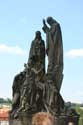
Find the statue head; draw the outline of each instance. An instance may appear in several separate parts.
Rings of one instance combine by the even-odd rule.
[[[54,18],[50,16],[48,17],[47,18],[47,22],[51,27],[52,25],[52,24],[56,23],[56,20],[52,19]]]
[[[36,31],[35,36],[35,38],[40,39],[41,37],[41,32],[40,31]]]
[[[22,71],[22,73],[21,71],[19,75],[18,73],[18,79],[21,80],[25,77],[26,72],[24,71]]]

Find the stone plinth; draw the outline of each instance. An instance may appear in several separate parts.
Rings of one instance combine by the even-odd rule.
[[[67,125],[68,123],[68,117],[65,115],[60,115],[62,116],[58,116],[57,121],[57,125]]]
[[[64,115],[62,116],[55,116],[55,120],[53,125],[78,125],[79,119],[79,117],[77,116],[69,117],[71,116]],[[20,115],[19,119],[15,120],[10,119],[9,121],[9,125],[32,125],[32,115],[28,115],[25,113],[20,113],[19,117]],[[42,125],[43,125],[43,124],[42,123]]]
[[[21,125],[31,125],[32,117],[32,115],[28,115],[27,113],[20,113],[19,117],[20,116],[19,118],[21,122]]]
[[[68,116],[68,124],[71,123],[74,125],[78,125],[79,121],[79,117],[81,116],[77,115],[75,116]]]
[[[18,119],[19,120],[15,119],[10,119],[9,121],[9,125],[22,125],[20,120]]]
[[[18,119],[14,119],[9,116],[9,125],[31,125],[32,116],[31,115],[27,115],[27,113],[21,113],[20,112],[19,117]]]

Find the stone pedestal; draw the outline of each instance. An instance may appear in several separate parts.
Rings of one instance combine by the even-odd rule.
[[[68,124],[71,123],[74,125],[78,125],[79,121],[79,117],[81,116],[77,115],[75,116],[69,116],[68,119]]]
[[[18,120],[14,120],[10,119],[9,121],[9,125],[32,125],[32,116],[30,116],[26,114],[20,114],[20,118]],[[55,118],[54,125],[68,125],[67,122],[67,117],[65,116],[57,116],[59,117],[56,116]]]
[[[9,120],[9,125],[22,125],[20,120],[18,119],[19,120],[15,119],[14,120],[12,119]]]
[[[58,116],[57,123],[57,125],[67,125],[68,123],[68,117],[64,115],[60,116]]]
[[[71,117],[66,115],[62,115],[62,116],[55,117],[56,121],[56,124],[54,125],[70,125],[68,124],[74,125],[78,125],[79,121],[79,115],[77,116],[71,116]]]
[[[70,125],[70,124],[73,125],[78,125],[79,119],[80,118],[76,116],[70,117],[65,115],[63,116],[56,116],[55,118],[54,125]],[[20,113],[19,117],[20,115],[19,119],[16,120],[14,119],[15,120],[9,119],[9,125],[32,125],[32,115],[28,115],[25,113]],[[73,124],[71,124],[71,123],[72,123]]]
[[[27,113],[20,113],[19,117],[20,116],[19,118],[21,122],[21,125],[31,125],[32,119],[32,115],[28,115]]]
[[[11,119],[13,118],[9,117],[9,125],[31,125],[32,116],[31,115],[27,115],[27,113],[21,113],[20,112],[19,117],[18,119]]]

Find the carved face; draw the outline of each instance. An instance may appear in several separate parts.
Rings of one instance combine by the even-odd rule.
[[[56,19],[55,21],[52,17],[48,17],[47,19],[47,23],[51,26],[55,23],[56,23]]]
[[[48,17],[47,19],[47,23],[50,25],[52,25],[53,21],[53,18],[52,17]]]
[[[42,32],[38,31],[36,33],[36,38],[41,38],[41,33]]]

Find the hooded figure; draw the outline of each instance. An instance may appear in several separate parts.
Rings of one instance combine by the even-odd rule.
[[[44,74],[45,72],[45,47],[44,40],[42,40],[41,33],[40,31],[36,31],[34,40],[32,42],[29,55],[28,64],[31,68],[35,68],[37,70],[41,69],[39,68],[41,67],[43,71]]]
[[[50,29],[46,24],[44,19],[43,21],[43,25],[44,25],[42,29],[43,29],[43,30],[46,34],[46,52],[48,56],[48,67],[47,74],[50,74],[50,76],[53,81],[54,78],[55,84],[57,81],[57,89],[60,90],[61,84],[63,77],[63,73],[62,75],[63,69],[63,47],[62,38],[61,29],[59,23],[51,17],[48,17],[47,19],[47,23],[50,25]]]

